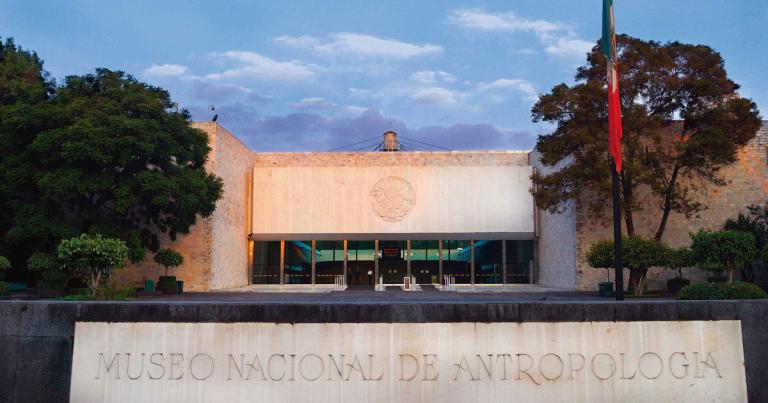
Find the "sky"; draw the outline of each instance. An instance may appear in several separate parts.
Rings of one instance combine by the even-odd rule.
[[[124,71],[145,82],[167,89],[180,107],[188,109],[194,120],[208,120],[217,113],[219,122],[256,151],[325,151],[382,135],[391,129],[403,136],[450,149],[531,149],[538,135],[552,130],[547,124],[532,122],[530,111],[537,98],[559,83],[572,84],[576,68],[585,63],[585,55],[601,35],[601,0],[519,0],[471,2],[447,1],[238,1],[155,1],[0,0],[0,37],[13,37],[17,44],[37,52],[45,62],[45,68],[60,82],[68,75],[87,74],[99,66]],[[759,106],[768,105],[768,33],[768,0],[615,0],[616,31],[644,39],[705,44],[722,53],[730,77],[742,86],[741,94],[754,100]]]

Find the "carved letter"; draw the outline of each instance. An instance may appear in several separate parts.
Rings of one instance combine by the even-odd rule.
[[[295,360],[296,354],[290,354],[291,359],[290,362],[290,376],[289,381],[294,381],[295,379]]]
[[[282,358],[284,365],[286,364],[285,354],[274,354],[269,357],[267,364],[267,372],[270,379],[270,380],[274,381],[278,381],[282,380],[285,376],[285,369],[283,369],[282,375],[278,378],[274,378],[272,375],[272,362],[275,357],[279,357]]]
[[[707,367],[715,370],[718,378],[722,378],[722,375],[721,375],[713,357],[711,352],[708,352],[705,360],[700,362],[706,366]],[[702,376],[703,378],[703,374],[702,372]]]
[[[582,354],[576,353],[577,354],[569,353],[568,356],[569,365],[570,373],[568,379],[574,379],[574,375],[579,371],[583,369],[585,365],[585,358]],[[574,357],[578,357],[581,361],[577,369],[574,366],[574,362],[573,358],[576,358]]]
[[[111,370],[113,365],[115,366],[115,379],[119,379],[119,353],[115,353],[109,363],[107,364],[103,353],[99,353],[99,359],[97,363],[97,374],[95,378],[96,380],[101,379],[101,363],[103,363],[105,368],[105,376]]]
[[[240,360],[241,364],[239,368],[237,364],[237,363],[232,354],[228,354],[228,375],[227,380],[232,380],[232,379],[231,375],[233,366],[234,368],[237,372],[239,376],[240,380],[243,380],[243,376],[241,367],[244,360],[244,354],[240,354]],[[151,362],[151,357],[150,360]]]
[[[165,375],[166,370],[162,363],[155,360],[154,359],[155,356],[159,356],[163,362],[165,360],[164,355],[161,353],[154,353],[150,355],[149,362],[150,364],[160,368],[162,369],[162,373],[158,376],[156,377],[152,375],[151,370],[152,369],[148,370],[148,374],[149,378],[153,380],[157,380],[163,378]]]
[[[539,364],[541,376],[545,379],[551,381],[559,379],[562,375],[564,371],[564,363],[562,359],[557,354],[551,353],[547,353],[541,357]],[[559,370],[556,371],[557,375],[550,377],[545,374],[544,367],[544,360],[548,357],[553,357],[557,360],[552,362],[558,363],[555,365],[559,365]]]
[[[140,369],[137,376],[131,376],[131,370],[130,372],[131,362],[131,353],[125,353],[127,362],[126,367],[126,374],[128,378],[132,380],[136,380],[140,379],[143,374],[144,366],[145,353],[141,353],[141,364]]]
[[[634,372],[633,372],[631,376],[627,377],[626,374],[626,366],[625,353],[618,353],[620,354],[621,366],[622,367],[621,371],[621,375],[620,379],[632,379],[636,376],[637,370],[636,368]]]
[[[249,380],[252,372],[254,370],[260,373],[263,381],[267,380],[266,376],[257,354],[254,354],[254,357],[251,363],[244,365],[248,368],[248,372],[246,374],[245,380]]]
[[[638,367],[641,374],[647,379],[657,379],[663,372],[663,360],[657,353],[653,352],[645,352],[640,358],[638,363]],[[656,357],[656,361],[658,362],[658,372],[653,376],[647,374],[643,367],[643,362],[646,357]]]
[[[424,368],[422,381],[436,381],[438,377],[437,362],[437,356],[434,354],[423,354],[424,360]],[[434,371],[433,373],[430,371]]]
[[[349,381],[352,371],[356,371],[360,373],[361,380],[365,381],[367,378],[363,370],[362,366],[360,362],[357,354],[355,354],[351,362],[344,365],[348,368],[347,376],[343,379],[346,381]]]
[[[321,377],[324,371],[324,363],[321,357],[315,354],[308,354],[301,357],[299,364],[299,372],[303,379],[310,381],[314,381]],[[309,378],[305,376],[304,367],[304,360],[309,357],[314,357],[319,361],[320,365],[320,369],[317,374],[317,375],[313,377],[309,377]]]
[[[419,371],[419,364],[418,359],[414,356],[410,354],[399,354],[400,360],[400,376],[399,381],[410,381],[414,379],[418,375]],[[410,359],[414,363],[415,367],[410,376],[406,376],[405,366],[404,362],[406,357]]]
[[[502,367],[502,376],[500,380],[504,381],[508,380],[507,375],[507,360],[511,360],[511,355],[509,354],[497,354],[496,359],[497,357],[497,365],[500,358],[502,362],[501,369]]]
[[[675,352],[670,355],[668,363],[671,375],[677,379],[682,379],[688,375],[688,370],[689,364],[687,360],[686,354],[683,352]],[[682,364],[680,365],[684,371],[683,375],[677,376],[673,368],[673,358],[676,356],[682,356]]]
[[[374,357],[373,353],[368,355],[369,359],[369,370],[368,372],[369,380],[374,381],[379,381],[384,378],[383,377],[383,372],[380,372],[378,376],[373,375],[374,371],[373,369],[374,367]]]
[[[476,354],[476,355],[489,379],[492,380],[493,378],[493,358],[492,360],[493,354],[488,354],[488,359],[489,357],[488,363],[485,362],[480,354]]]
[[[215,368],[214,360],[210,355],[203,353],[199,353],[192,357],[189,364],[189,370],[190,374],[194,379],[199,381],[208,379],[213,373]],[[194,364],[197,358],[205,358],[209,363],[210,369],[208,373],[202,376],[197,376],[194,371]]]
[[[535,380],[528,371],[533,368],[534,364],[534,360],[532,356],[528,354],[516,354],[517,360],[518,365],[517,366],[518,374],[517,372],[516,380],[522,380],[521,374],[527,375],[530,380],[537,385],[541,384]],[[524,369],[522,368],[521,361],[521,357],[526,357],[529,361],[529,365]]]
[[[453,380],[456,381],[458,380],[459,374],[460,371],[464,371],[469,374],[470,380],[475,381],[479,380],[479,378],[475,378],[472,372],[466,357],[463,354],[460,362],[457,364],[455,363],[452,365],[456,367],[456,372]]]
[[[174,377],[174,368],[181,368],[181,364],[183,363],[183,354],[171,353],[170,356],[171,361],[170,364],[170,369],[169,380],[178,380],[182,379],[184,374],[183,369],[178,375],[178,377]],[[176,358],[180,358],[177,362]]]
[[[338,375],[339,379],[343,379],[344,359],[345,355],[343,354],[340,355],[341,361],[341,366],[336,362],[332,354],[329,354],[329,369],[328,376],[327,380],[332,380],[333,368],[335,368],[335,371]]]
[[[614,358],[610,354],[604,353],[598,353],[592,358],[591,363],[591,369],[594,376],[601,380],[607,380],[612,378],[615,372],[616,368],[616,364]],[[602,356],[606,357],[610,360],[609,363],[610,373],[606,376],[600,376],[596,370],[596,362],[597,358]]]

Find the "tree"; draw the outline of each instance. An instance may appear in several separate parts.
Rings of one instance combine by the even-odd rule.
[[[634,237],[625,237],[622,241],[622,247],[623,265],[630,270],[630,275],[635,272],[641,272],[640,285],[632,290],[633,294],[637,296],[642,295],[645,288],[645,274],[649,268],[665,266],[667,263],[667,254],[668,248],[658,241]],[[591,245],[586,254],[587,263],[596,268],[615,268],[614,262],[614,244],[612,240],[603,240]]]
[[[115,270],[123,267],[128,256],[128,249],[125,242],[118,239],[104,238],[99,234],[92,235],[88,234],[83,234],[78,237],[63,240],[57,248],[57,256],[65,269],[86,275],[89,279],[89,287],[92,295],[96,295],[101,279],[107,277]]]
[[[165,267],[165,274],[167,278],[169,268],[173,268],[179,266],[183,263],[183,256],[179,253],[172,249],[161,249],[154,255],[154,261],[159,264]]]
[[[682,270],[684,268],[693,267],[695,264],[693,253],[690,248],[684,247],[682,248],[670,248],[666,253],[666,267],[672,270],[678,271],[678,278],[682,280],[683,279]]]
[[[718,231],[710,231],[701,229],[696,233],[691,235],[692,241],[691,249],[697,265],[701,268],[714,271],[718,274],[724,270],[728,272],[728,282],[733,283],[733,271],[742,266],[745,262],[754,260],[758,254],[753,235],[745,232],[728,230]]]
[[[97,69],[93,74],[67,77],[63,86],[55,87],[52,95],[20,97],[11,104],[0,105],[0,181],[7,215],[2,228],[4,239],[12,249],[24,250],[28,257],[33,251],[52,251],[61,239],[92,232],[121,239],[128,244],[131,261],[142,260],[146,249],[156,251],[159,246],[158,233],[165,233],[174,241],[179,233],[188,233],[198,216],[208,217],[213,211],[222,191],[222,180],[204,170],[210,148],[206,132],[190,127],[190,116],[186,110],[176,111],[167,91],[140,82],[120,71]],[[28,55],[36,64],[35,88],[46,85],[41,61]],[[29,90],[29,94],[37,94],[41,90]]]
[[[708,206],[695,196],[707,185],[724,186],[725,182],[718,174],[721,168],[735,162],[738,150],[754,137],[761,124],[756,105],[751,100],[738,96],[738,85],[727,76],[722,57],[709,47],[671,42],[663,44],[622,35],[617,37],[619,56],[619,77],[624,134],[622,141],[623,170],[620,176],[620,191],[623,219],[628,236],[635,236],[635,213],[651,206],[660,217],[653,238],[661,241],[671,212],[693,217]],[[611,198],[611,178],[607,139],[606,59],[597,45],[587,57],[587,64],[577,70],[575,86],[560,84],[539,98],[532,110],[533,121],[555,124],[554,132],[539,137],[536,148],[541,153],[541,162],[549,167],[561,164],[562,168],[546,175],[534,174],[532,193],[538,206],[552,213],[560,213],[567,202],[576,200],[592,220],[604,219],[607,211],[605,200]],[[632,291],[645,275],[644,271],[632,271],[628,286]],[[649,194],[648,199],[637,199],[640,188]]]
[[[749,206],[751,214],[749,216],[739,213],[736,219],[727,219],[723,226],[723,230],[731,230],[745,232],[752,234],[755,240],[755,249],[762,250],[766,243],[766,238],[768,235],[768,230],[765,219],[760,217],[760,211],[765,207],[755,206]],[[742,267],[740,267],[741,275],[742,280],[751,282],[754,281],[754,274],[753,261],[745,261]]]
[[[5,257],[4,256],[0,256],[0,272],[3,272],[8,270],[11,268],[11,264],[9,260]]]

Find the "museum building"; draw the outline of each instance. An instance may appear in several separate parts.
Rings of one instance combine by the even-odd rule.
[[[175,274],[189,290],[210,290],[249,287],[256,289],[327,290],[351,287],[383,288],[388,285],[434,286],[439,289],[473,290],[531,284],[568,289],[596,289],[596,282],[612,280],[612,271],[590,268],[580,255],[593,241],[610,237],[610,225],[582,219],[577,203],[571,203],[562,214],[551,215],[536,208],[530,192],[534,170],[544,173],[550,168],[539,165],[536,151],[404,151],[394,132],[385,133],[375,151],[313,152],[254,152],[216,122],[198,122],[193,125],[209,134],[211,149],[207,169],[223,179],[223,195],[211,217],[199,219],[188,234],[162,244],[180,251],[186,260]],[[688,233],[700,227],[717,227],[726,217],[735,216],[747,205],[768,200],[768,132],[764,125],[755,139],[740,153],[738,162],[722,171],[729,184],[706,195],[710,209],[700,217],[688,220],[672,217],[664,241],[674,246],[689,243]],[[137,284],[160,273],[150,259],[116,272],[118,281]],[[657,269],[649,275],[649,287],[657,287],[674,274]],[[638,234],[655,223],[639,221]]]

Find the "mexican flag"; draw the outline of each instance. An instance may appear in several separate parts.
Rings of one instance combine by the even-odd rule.
[[[603,0],[602,41],[602,50],[607,59],[607,73],[609,112],[608,120],[609,124],[609,151],[614,161],[616,172],[621,172],[622,168],[621,139],[622,137],[621,106],[620,102],[617,63],[617,56],[613,9],[613,0]]]

